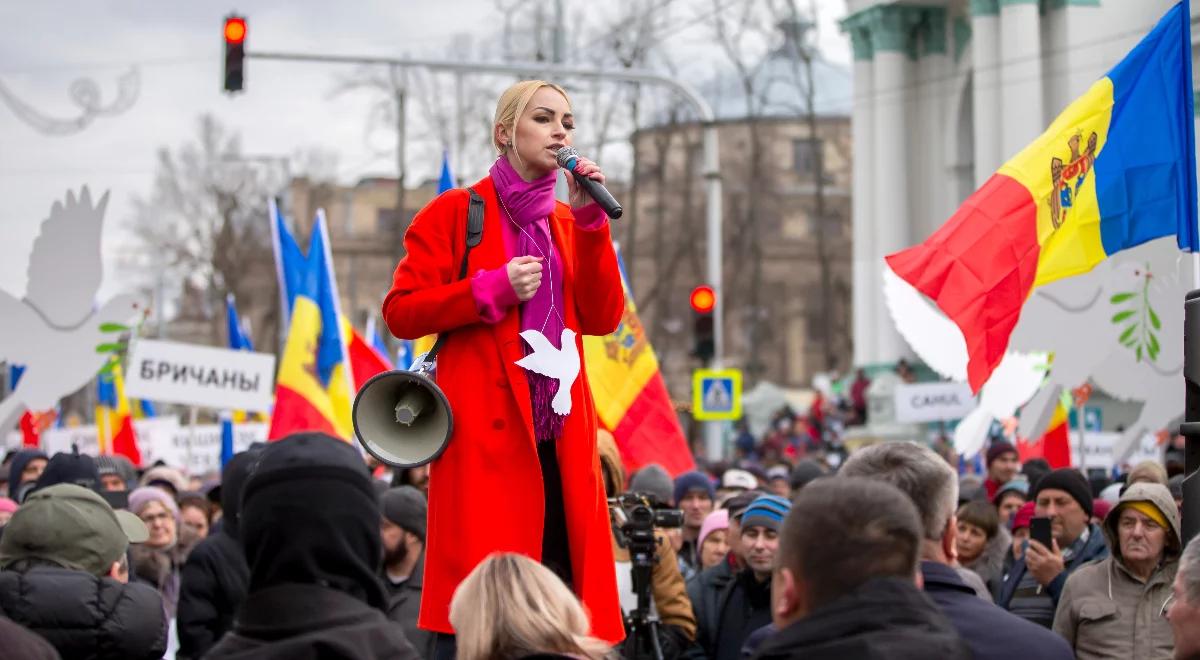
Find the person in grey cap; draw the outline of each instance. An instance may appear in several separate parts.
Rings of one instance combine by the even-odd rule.
[[[423,581],[427,504],[425,496],[413,486],[400,486],[386,490],[380,497],[381,523],[380,530],[384,553],[381,577],[388,592],[388,618],[400,624],[413,647],[425,658],[433,658],[436,646],[436,634],[417,628]]]
[[[135,487],[138,481],[136,469],[130,460],[124,456],[116,454],[112,455],[100,455],[95,457],[95,462],[100,478],[100,490],[112,492],[128,491]]]
[[[629,484],[629,492],[652,496],[660,505],[671,506],[677,503],[673,499],[674,484],[670,476],[664,468],[657,464],[649,464],[634,473]]]
[[[48,640],[64,658],[160,659],[167,647],[167,624],[161,598],[151,586],[128,582],[127,547],[148,539],[147,527],[129,511],[114,511],[98,493],[74,484],[59,484],[39,490],[30,495],[6,526],[0,545],[0,613]]]

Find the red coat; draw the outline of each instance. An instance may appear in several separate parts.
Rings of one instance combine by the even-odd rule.
[[[504,267],[508,263],[495,187],[489,176],[473,186],[486,202],[483,241],[469,253],[468,279],[457,281],[464,249],[469,196],[465,189],[448,190],[418,213],[404,238],[407,254],[395,271],[393,287],[383,302],[383,317],[394,336],[411,339],[452,330],[437,359],[437,381],[452,405],[454,433],[443,455],[431,464],[425,568],[419,627],[450,634],[449,605],[455,588],[480,561],[493,552],[512,551],[540,560],[544,513],[544,497],[533,426],[528,383],[523,368],[513,364],[524,356],[518,308],[514,306],[495,326],[482,322],[468,280],[481,270]],[[572,387],[572,411],[567,417],[558,449],[575,591],[591,614],[593,635],[613,643],[624,637],[611,544],[611,532],[596,444],[597,417],[584,369]],[[558,202],[550,222],[551,233],[563,265],[564,323],[578,334],[577,347],[582,360],[582,335],[608,335],[617,328],[624,308],[623,290],[608,227],[589,231],[577,229],[569,207]]]

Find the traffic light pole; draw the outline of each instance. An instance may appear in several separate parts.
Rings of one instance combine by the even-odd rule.
[[[433,59],[327,55],[277,52],[246,51],[246,57],[261,60],[364,65],[380,65],[392,67],[413,67],[444,72],[557,76],[655,84],[664,86],[676,92],[690,104],[699,116],[702,127],[702,140],[706,202],[707,277],[715,295],[715,305],[713,311],[713,349],[712,368],[719,368],[723,365],[724,343],[723,311],[724,307],[722,253],[723,200],[720,170],[718,132],[712,107],[692,87],[672,77],[648,71],[630,70],[605,70],[536,62],[467,62]],[[705,429],[706,447],[711,461],[722,457],[719,423],[708,422]]]

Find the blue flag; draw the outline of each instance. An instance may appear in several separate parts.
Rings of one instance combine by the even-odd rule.
[[[234,425],[232,417],[227,414],[222,414],[220,419],[221,423],[221,438],[220,463],[223,468],[234,455]]]
[[[228,343],[229,348],[236,350],[243,350],[252,351],[253,347],[252,342],[241,323],[236,309],[235,296],[230,292],[226,297],[226,312]]]
[[[440,194],[455,187],[454,181],[449,164],[448,152],[443,151],[443,158],[437,194]]]

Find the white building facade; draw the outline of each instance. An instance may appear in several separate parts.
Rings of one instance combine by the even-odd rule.
[[[912,354],[891,321],[881,291],[884,257],[924,240],[952,214],[959,204],[1001,165],[1039,135],[1062,110],[1124,56],[1176,2],[1168,0],[847,0],[848,14],[841,24],[851,41],[854,55],[853,156],[854,364],[881,365]],[[1199,12],[1193,7],[1193,34]]]

